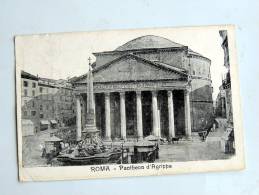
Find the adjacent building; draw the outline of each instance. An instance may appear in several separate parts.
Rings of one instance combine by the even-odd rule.
[[[179,136],[191,137],[193,133],[206,129],[210,124],[213,113],[212,88],[210,70],[211,60],[192,50],[188,47],[159,36],[147,35],[132,40],[112,51],[107,51],[95,53],[96,61],[92,65],[94,100],[94,109],[96,126],[101,131],[101,136],[107,140],[125,139],[141,139],[146,136],[153,135],[160,137],[169,138]],[[84,128],[86,123],[87,97],[87,74],[85,74],[72,80],[75,88],[77,110],[78,128]]]
[[[26,72],[22,71],[21,75],[22,85],[22,119],[23,129],[24,135],[31,135],[41,130],[45,130],[51,128],[55,129],[56,128],[75,124],[74,97],[73,89],[71,84],[66,80],[55,80],[46,78],[42,78],[33,75]]]
[[[68,81],[64,80],[56,80],[44,78],[40,78],[39,83],[39,97],[38,95],[39,104],[40,118],[42,119],[46,119],[51,122],[57,124],[62,127],[64,126],[68,126],[73,124],[75,120],[75,114],[74,95],[72,86]]]
[[[224,51],[224,65],[227,69],[227,73],[224,75],[223,76],[222,81],[222,85],[219,87],[220,91],[217,98],[216,109],[216,114],[221,117],[226,118],[229,124],[229,125],[233,126],[233,121],[232,102],[231,84],[230,69],[229,57],[228,42],[228,38],[226,29],[221,31],[219,31],[219,33],[222,38],[222,47]]]
[[[39,120],[39,109],[37,101],[38,91],[38,84],[39,78],[36,76],[26,72],[22,71],[21,74],[21,98],[22,112],[21,110],[22,119],[23,135],[27,136],[28,135],[32,135],[37,131],[39,130],[39,124],[38,126]]]

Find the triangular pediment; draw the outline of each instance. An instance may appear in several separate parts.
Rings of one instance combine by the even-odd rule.
[[[134,81],[157,80],[183,80],[187,79],[187,75],[185,73],[177,71],[172,68],[163,66],[147,60],[138,57],[133,55],[125,55],[93,71],[94,82],[104,82],[127,81]]]
[[[141,81],[164,80],[187,80],[188,77],[186,73],[182,71],[178,68],[170,67],[170,65],[166,65],[161,63],[148,61],[148,60],[135,56],[136,55],[127,54],[112,61],[94,70],[93,69],[93,74],[94,82],[102,82],[135,81]],[[87,74],[80,76],[76,79],[75,83],[87,83]]]

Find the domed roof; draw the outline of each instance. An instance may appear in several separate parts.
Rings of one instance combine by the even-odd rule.
[[[162,37],[151,35],[147,35],[145,36],[139,37],[128,42],[117,48],[116,51],[122,51],[139,49],[143,49],[160,48],[179,47],[183,47],[183,45],[176,43],[168,39]]]

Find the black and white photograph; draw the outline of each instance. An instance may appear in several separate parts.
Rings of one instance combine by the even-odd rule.
[[[18,151],[19,163],[19,176],[21,181],[68,179],[81,179],[111,177],[156,175],[212,171],[236,170],[244,168],[242,128],[242,119],[240,115],[238,74],[235,45],[235,26],[215,26],[118,30],[30,35],[15,36],[17,115]]]

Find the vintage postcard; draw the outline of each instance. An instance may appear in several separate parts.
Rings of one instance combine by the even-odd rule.
[[[30,35],[15,36],[17,121],[19,173],[19,181],[36,181],[137,176],[165,175],[183,173],[236,170],[244,169],[243,133],[240,101],[235,29],[234,25],[140,29]]]

